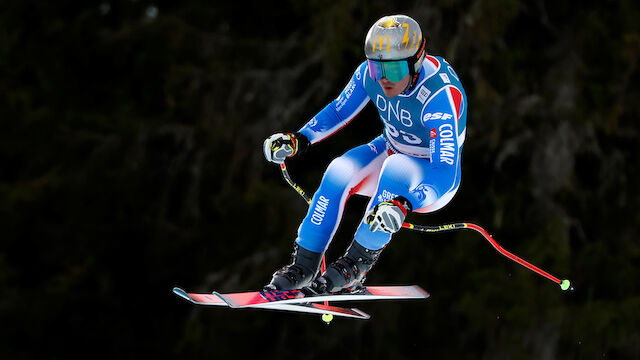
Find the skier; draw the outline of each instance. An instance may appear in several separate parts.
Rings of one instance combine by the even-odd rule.
[[[341,94],[295,133],[276,133],[264,141],[264,153],[267,160],[281,165],[288,158],[304,153],[309,146],[325,139],[345,126],[372,100],[385,127],[382,134],[367,144],[355,147],[331,162],[310,204],[308,212],[299,228],[291,263],[275,273],[265,290],[284,290],[306,288],[318,293],[362,290],[362,282],[395,232],[400,230],[408,212],[426,213],[441,209],[454,197],[461,180],[461,153],[466,131],[467,102],[465,93],[457,74],[444,58],[427,54],[425,40],[419,24],[404,14],[381,17],[368,31],[364,46],[366,60],[356,70]],[[354,194],[370,197],[366,212],[346,253],[327,267],[326,271],[318,277],[322,257],[337,229],[348,197]]]

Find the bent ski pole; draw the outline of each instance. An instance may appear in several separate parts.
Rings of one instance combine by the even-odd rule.
[[[561,280],[545,271],[504,249],[488,232],[478,225],[470,223],[457,223],[432,226],[417,225],[404,222],[402,227],[407,229],[425,233],[433,233],[456,230],[463,229],[471,229],[478,232],[502,255],[532,271],[554,282],[560,286],[562,290],[573,290],[568,279]],[[310,204],[311,200],[306,194],[291,178],[284,163],[280,165],[283,176],[289,185],[294,189]]]
[[[412,230],[427,233],[431,233],[455,230],[464,229],[471,229],[478,232],[501,254],[515,262],[540,275],[554,282],[560,286],[562,290],[572,289],[568,279],[561,280],[545,271],[517,256],[503,248],[486,230],[476,224],[468,223],[457,223],[434,226],[430,226],[416,225],[408,223],[403,223],[402,227]]]

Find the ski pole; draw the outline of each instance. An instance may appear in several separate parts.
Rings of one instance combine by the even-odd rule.
[[[309,204],[311,203],[311,199],[306,195],[305,191],[292,181],[285,164],[284,162],[280,165],[281,171],[282,169],[282,174],[285,180],[292,188],[298,192],[303,199]]]
[[[476,231],[482,235],[499,253],[519,264],[554,282],[560,286],[562,290],[573,290],[568,279],[561,280],[536,266],[526,261],[503,248],[484,228],[472,223],[457,223],[434,226],[430,226],[416,225],[408,223],[403,223],[402,227],[412,230],[427,233],[431,233],[455,230],[464,229],[471,229]]]
[[[561,280],[536,266],[528,262],[506,250],[484,229],[476,224],[468,223],[456,223],[431,226],[417,225],[404,222],[401,227],[411,230],[426,233],[433,233],[464,229],[471,229],[478,232],[502,255],[532,271],[560,285],[561,289],[565,291],[570,289],[573,290],[568,279]],[[291,178],[284,163],[280,165],[283,176],[288,184],[295,190],[310,204],[311,200],[306,194],[303,189],[294,182]]]

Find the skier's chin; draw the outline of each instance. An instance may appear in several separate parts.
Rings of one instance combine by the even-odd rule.
[[[393,98],[397,96],[403,92],[407,87],[410,79],[410,75],[408,75],[401,80],[397,82],[392,82],[385,78],[382,78],[379,82],[379,84],[387,98]]]
[[[387,88],[383,87],[383,91],[386,97],[389,98],[393,98],[399,95],[400,93],[396,87]]]

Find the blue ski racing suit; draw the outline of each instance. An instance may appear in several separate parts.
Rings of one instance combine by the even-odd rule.
[[[409,93],[403,93],[393,98],[386,97],[379,83],[372,80],[367,69],[367,62],[363,62],[356,70],[341,94],[299,130],[313,144],[325,139],[345,126],[371,101],[376,107],[384,127],[382,134],[366,144],[353,148],[331,162],[324,175],[321,183],[314,195],[307,214],[298,230],[297,244],[308,250],[321,253],[326,250],[337,229],[348,197],[354,194],[370,197],[367,212],[378,204],[401,196],[409,201],[414,212],[425,213],[432,212],[445,206],[455,195],[461,180],[461,153],[466,134],[467,98],[458,76],[451,66],[442,57],[427,55],[420,71],[418,79]],[[373,232],[363,218],[355,234],[355,241],[367,249],[375,250],[382,249],[390,241],[392,234],[380,231]]]

